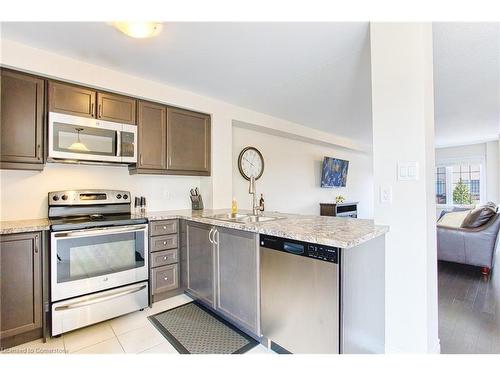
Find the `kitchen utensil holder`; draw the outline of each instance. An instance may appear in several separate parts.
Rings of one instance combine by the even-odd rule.
[[[204,207],[203,204],[202,196],[201,195],[197,195],[195,196],[190,196],[192,203],[192,210],[203,210]]]

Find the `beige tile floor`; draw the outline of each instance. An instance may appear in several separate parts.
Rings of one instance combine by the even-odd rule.
[[[7,354],[12,353],[45,354],[112,354],[135,353],[155,354],[162,353],[177,353],[173,346],[157,331],[146,317],[191,301],[187,295],[179,295],[154,304],[152,307],[97,324],[64,334],[60,337],[48,339],[44,344],[41,339],[8,349],[1,353]],[[252,354],[263,353],[272,354],[264,345],[259,345],[248,352]]]

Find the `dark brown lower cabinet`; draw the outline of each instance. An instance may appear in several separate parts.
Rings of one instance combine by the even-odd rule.
[[[150,259],[149,263],[150,271],[150,280],[151,302],[156,302],[184,292],[180,285],[180,280],[178,238],[178,219],[174,220],[156,221],[150,222]]]
[[[0,348],[6,348],[14,346],[42,337],[42,237],[41,232],[25,233],[5,235],[0,235]]]

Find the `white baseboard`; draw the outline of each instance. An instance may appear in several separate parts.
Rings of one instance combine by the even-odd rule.
[[[410,351],[395,347],[390,347],[386,346],[385,350],[385,354],[418,354],[418,353],[422,354],[426,353],[427,354],[440,354],[441,352],[440,344],[440,340],[439,337],[435,343],[434,347],[430,348],[429,348],[427,352],[422,352],[414,351]]]

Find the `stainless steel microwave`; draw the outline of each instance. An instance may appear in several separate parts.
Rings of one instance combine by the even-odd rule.
[[[50,112],[49,117],[48,140],[49,145],[48,156],[51,161],[70,161],[114,163],[121,164],[137,163],[137,126],[81,117],[58,113]]]

